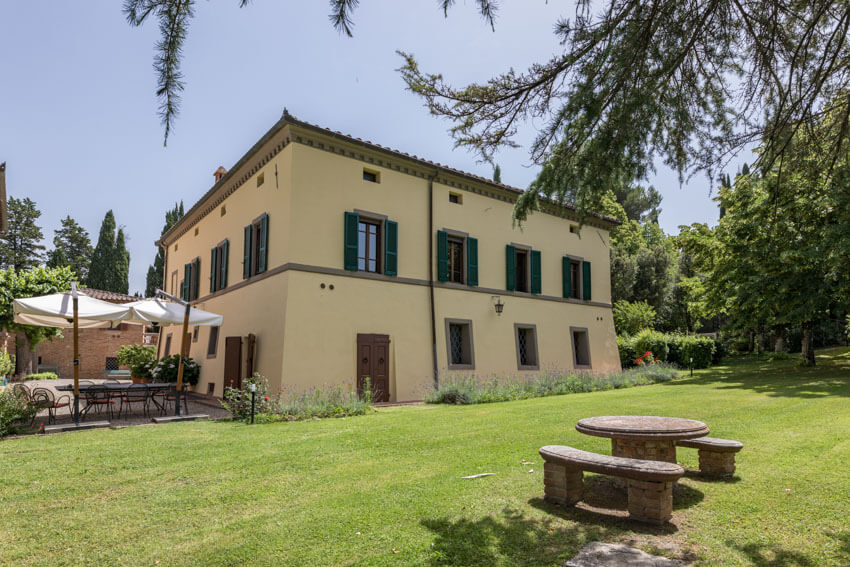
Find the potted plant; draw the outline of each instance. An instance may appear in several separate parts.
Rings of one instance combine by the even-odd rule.
[[[179,354],[175,354],[170,356],[162,358],[151,368],[150,372],[154,382],[172,383],[177,381],[179,358]],[[197,385],[200,374],[200,366],[191,358],[187,357],[183,359],[184,365],[183,382],[191,386]]]
[[[156,357],[155,348],[151,346],[139,345],[124,345],[118,349],[117,357],[118,363],[129,368],[131,373],[132,380],[136,383],[140,382],[144,383],[148,382],[151,377],[151,370]]]

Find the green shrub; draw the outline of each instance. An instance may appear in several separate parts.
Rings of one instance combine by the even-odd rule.
[[[155,382],[161,382],[168,383],[177,381],[178,368],[179,362],[179,354],[175,354],[159,360],[150,371],[151,376]],[[199,382],[200,367],[191,357],[183,358],[184,366],[183,382],[194,386]]]
[[[617,336],[617,342],[621,366],[624,368],[635,366],[635,361],[639,355],[636,350],[634,345],[635,341],[634,337],[628,336]]]
[[[36,406],[29,404],[25,398],[19,395],[11,388],[7,386],[0,394],[0,438],[15,432],[18,424],[30,421],[38,410]]]
[[[668,341],[668,336],[663,333],[647,329],[640,332],[635,336],[633,345],[638,357],[646,352],[650,352],[661,361],[667,361],[669,352]]]
[[[620,300],[615,303],[613,307],[613,314],[616,331],[619,334],[634,335],[645,329],[653,329],[655,325],[656,315],[656,310],[645,301],[635,302]]]
[[[715,340],[709,337],[690,335],[668,335],[669,352],[667,361],[678,365],[683,368],[690,368],[690,359],[693,358],[693,368],[707,368],[711,366],[716,348]]]
[[[133,345],[124,345],[120,347],[117,353],[117,360],[120,365],[129,367],[132,376],[136,378],[151,378],[151,372],[155,366],[152,362],[154,362],[156,357],[156,351],[155,347],[135,344]]]
[[[255,372],[251,377],[243,380],[240,388],[236,388],[229,386],[225,387],[223,399],[221,403],[224,408],[228,410],[235,419],[246,421],[250,420],[252,394],[249,387],[253,384],[257,387],[254,393],[255,407],[255,413],[263,413],[269,411],[271,407],[270,399],[268,395],[268,380],[260,374]]]
[[[0,377],[4,377],[12,373],[14,369],[14,363],[12,358],[6,350],[2,349],[0,352]]]
[[[43,372],[26,375],[25,379],[26,381],[45,380],[55,380],[59,378],[59,376],[52,372]]]
[[[606,375],[596,375],[584,372],[568,372],[544,371],[527,378],[513,376],[505,377],[494,377],[482,380],[477,379],[473,376],[451,375],[443,378],[438,388],[428,393],[425,398],[426,403],[464,405],[508,401],[548,396],[616,389],[668,381],[678,376],[677,370],[668,364],[653,364]]]

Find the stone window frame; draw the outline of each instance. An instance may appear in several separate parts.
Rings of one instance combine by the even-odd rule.
[[[471,319],[445,318],[445,330],[447,362],[447,368],[450,370],[475,370],[475,364],[473,322]],[[468,338],[469,364],[452,364],[450,328],[451,325],[465,325],[468,330]]]
[[[171,275],[171,287],[170,294],[180,297],[179,288],[179,281],[178,270],[175,269]]]
[[[217,349],[220,336],[220,326],[211,326],[210,331],[207,348],[206,358],[211,359],[216,358],[217,354]]]
[[[571,295],[570,299],[574,299],[582,301],[584,296],[583,281],[583,264],[586,258],[574,255],[565,252],[564,257],[569,258],[571,262],[578,262],[578,281],[575,287],[578,290],[577,293],[573,292],[573,286],[571,281],[571,292],[576,295]]]
[[[170,356],[171,354],[172,337],[172,333],[167,333],[166,338],[164,345],[164,357]]]
[[[195,325],[192,332],[192,343],[197,343],[199,338],[200,325]]]
[[[451,271],[449,271],[449,279],[446,283],[465,286],[468,286],[468,275],[467,271],[468,265],[468,259],[467,255],[468,251],[468,243],[469,233],[444,227],[445,228],[439,229],[446,234],[448,239],[462,240],[461,278],[462,282],[455,282],[451,280]]]
[[[570,326],[570,337],[573,355],[574,368],[579,369],[592,369],[592,364],[590,344],[589,331],[587,327],[578,327]],[[582,332],[585,334],[587,350],[587,364],[579,364],[578,359],[575,336],[576,332]]]
[[[515,293],[526,294],[531,295],[531,254],[533,246],[513,242],[509,244],[515,248],[515,252],[521,250],[526,252],[525,283],[525,291],[514,290]],[[515,267],[518,275],[519,270],[519,263],[515,261]],[[516,288],[519,288],[519,278],[517,274]]]
[[[514,330],[517,366],[518,370],[539,370],[540,364],[538,337],[536,324],[532,324],[514,323]],[[521,360],[520,349],[520,330],[529,330],[533,331],[533,353],[535,365],[523,365]],[[529,348],[527,344],[525,348]]]

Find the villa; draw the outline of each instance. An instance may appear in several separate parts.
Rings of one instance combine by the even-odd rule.
[[[552,369],[605,373],[620,369],[610,298],[609,231],[618,221],[598,214],[581,219],[576,209],[547,203],[520,227],[512,225],[512,209],[521,190],[302,121],[284,111],[282,118],[230,169],[218,168],[212,188],[157,242],[165,251],[164,290],[225,317],[222,328],[193,328],[189,355],[203,366],[197,391],[216,395],[256,371],[267,377],[272,391],[334,385],[363,388],[367,377],[378,401],[420,400],[436,379],[452,373],[481,376],[521,375]],[[180,347],[179,327],[165,327],[159,345],[159,356],[176,353]]]

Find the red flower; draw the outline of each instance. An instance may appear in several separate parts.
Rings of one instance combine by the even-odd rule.
[[[643,355],[645,356],[649,356],[652,354],[650,353],[652,352],[648,351]]]
[[[270,398],[267,396],[265,396],[264,399],[265,401],[269,401]]]

